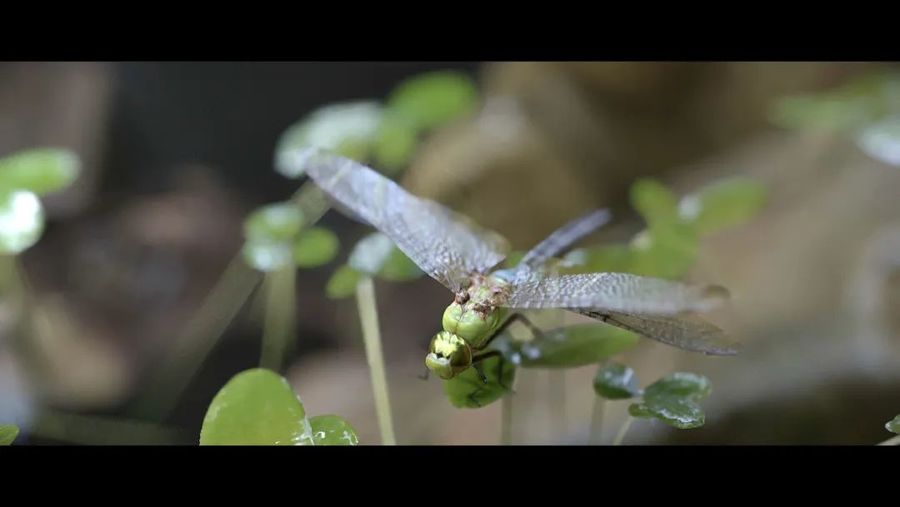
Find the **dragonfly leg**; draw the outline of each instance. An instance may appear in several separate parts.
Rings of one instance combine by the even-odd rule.
[[[485,386],[488,382],[487,378],[484,373],[482,365],[479,363],[475,363],[474,360],[472,365],[482,382]]]
[[[496,357],[500,356],[501,358],[498,369],[498,384],[504,389],[508,391],[512,391],[511,388],[503,383],[503,372],[506,362],[506,360],[502,358],[501,351],[493,350],[475,356],[473,359],[473,366],[482,378],[483,382],[487,383],[487,379],[484,375],[482,366],[479,363],[491,357]]]

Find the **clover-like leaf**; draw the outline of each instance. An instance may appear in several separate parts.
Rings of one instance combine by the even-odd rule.
[[[348,265],[342,265],[334,272],[328,281],[326,287],[326,296],[331,299],[340,299],[348,297],[354,294],[361,275],[358,271]]]
[[[889,431],[896,434],[900,434],[900,414],[893,419],[885,424],[885,428]]]
[[[693,223],[698,233],[702,235],[713,233],[723,229],[740,225],[752,218],[760,209],[765,201],[765,188],[761,183],[745,178],[730,178],[712,184],[693,194],[684,197],[679,204],[679,214],[683,219]]]
[[[541,337],[528,341],[515,341],[508,334],[497,338],[491,346],[498,350],[513,364],[528,368],[569,368],[598,363],[627,350],[638,342],[639,337],[633,333],[619,328],[602,324],[582,324],[544,331]]]
[[[708,396],[711,391],[711,385],[708,379],[700,375],[686,372],[676,372],[660,379],[647,387],[644,393],[642,402],[633,404],[629,408],[629,412],[633,417],[649,418],[654,417],[671,426],[681,429],[690,429],[699,427],[705,424],[705,413],[697,402]]]
[[[6,446],[7,445],[11,445],[15,439],[18,435],[19,429],[16,425],[8,424],[0,425],[0,445]]]
[[[67,150],[51,148],[43,148],[22,151],[0,159],[0,190],[27,190],[41,196],[64,189],[74,182],[80,172],[80,160],[75,154]]]
[[[353,446],[358,445],[358,438],[356,432],[349,423],[339,416],[333,415],[322,415],[308,418],[311,426],[313,438],[316,445],[343,446]]]
[[[641,393],[634,370],[624,364],[613,362],[600,366],[594,378],[593,384],[595,392],[601,397],[614,400],[626,399],[635,397],[640,395]]]
[[[477,104],[478,95],[476,86],[467,75],[454,71],[437,71],[413,77],[402,83],[393,91],[386,106],[391,113],[403,117],[417,130],[429,129],[472,111]]]
[[[339,241],[337,237],[331,230],[321,227],[312,227],[303,230],[298,234],[293,246],[293,259],[297,266],[305,268],[309,268],[324,265],[331,261],[337,255],[339,248]]]
[[[482,380],[474,366],[466,370],[452,379],[444,381],[444,391],[451,404],[458,408],[480,408],[495,402],[510,391],[515,378],[515,366],[500,356],[496,356],[483,360],[479,364],[485,376],[487,383]]]
[[[11,191],[0,191],[0,254],[18,254],[35,244],[43,233],[45,220],[42,206],[37,196],[32,192],[25,190],[13,190]]]
[[[313,445],[314,441],[310,424],[306,417],[304,407],[286,379],[267,369],[251,369],[236,375],[219,391],[210,404],[201,428],[200,445]]]
[[[303,175],[304,167],[296,162],[295,155],[297,149],[313,146],[329,150],[359,161],[365,161],[382,121],[382,106],[374,101],[358,101],[326,106],[315,111],[293,125],[282,134],[276,149],[276,171],[288,178],[298,178]]]

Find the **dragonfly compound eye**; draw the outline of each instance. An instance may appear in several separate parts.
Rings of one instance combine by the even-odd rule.
[[[443,379],[451,379],[472,365],[472,352],[465,340],[454,334],[443,330],[434,337],[429,348],[429,353],[426,358],[426,365],[428,369]]]

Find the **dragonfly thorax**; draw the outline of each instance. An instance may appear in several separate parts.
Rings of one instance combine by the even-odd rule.
[[[473,348],[477,350],[489,339],[497,327],[501,323],[504,312],[499,305],[504,295],[504,283],[490,277],[474,276],[469,287],[459,293],[445,311],[442,318],[442,326],[444,330],[462,338]]]

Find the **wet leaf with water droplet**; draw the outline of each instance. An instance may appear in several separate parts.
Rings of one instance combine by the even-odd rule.
[[[397,86],[390,96],[387,106],[391,113],[401,116],[418,130],[431,128],[470,112],[476,107],[478,98],[477,88],[470,78],[463,73],[452,71],[437,71],[413,77]]]
[[[19,429],[16,425],[8,424],[0,425],[0,445],[11,445],[15,439],[18,435]]]
[[[660,379],[647,387],[644,393],[642,403],[632,404],[629,408],[629,412],[633,417],[649,418],[654,417],[671,426],[681,429],[690,429],[702,426],[705,422],[705,414],[697,402],[711,394],[711,385],[708,379],[700,375],[686,372],[677,372]]]
[[[900,414],[893,419],[885,424],[885,428],[889,431],[900,435]]]
[[[217,393],[208,409],[201,428],[200,445],[310,445],[314,444],[310,425],[299,397],[294,392],[286,379],[271,371],[257,368],[245,371],[236,375]]]
[[[361,162],[367,157],[382,121],[382,106],[374,101],[358,101],[325,106],[308,115],[293,125],[282,134],[276,149],[276,171],[289,178],[298,178],[304,174],[304,168],[297,162],[295,150],[313,146],[334,151],[340,154]]]
[[[309,418],[315,445],[326,445],[335,446],[348,445],[353,446],[358,445],[358,438],[355,430],[351,427],[349,423],[339,416],[331,415],[322,415]]]
[[[595,392],[601,397],[613,400],[627,399],[640,396],[641,392],[634,370],[623,364],[612,362],[599,368],[594,378],[593,384]]]
[[[480,408],[488,405],[498,400],[504,395],[510,392],[515,378],[515,366],[499,356],[489,358],[481,361],[481,367],[488,383],[484,383],[474,367],[467,369],[455,378],[444,381],[444,391],[451,404],[458,408]]]
[[[64,189],[74,182],[80,172],[80,162],[78,157],[68,150],[48,148],[23,151],[0,159],[0,190],[27,190],[41,196]]]
[[[356,287],[359,281],[361,274],[349,265],[342,265],[333,273],[326,285],[326,296],[331,299],[340,299],[349,297],[355,294]]]
[[[726,228],[738,226],[748,221],[761,209],[765,201],[765,187],[761,183],[745,178],[736,177],[723,180],[712,184],[693,194],[684,197],[679,204],[679,214],[682,219],[694,224],[698,234],[704,235],[716,232]]]
[[[35,244],[40,237],[44,229],[44,214],[42,206],[37,196],[33,192],[22,190],[0,191],[0,254],[18,254]]]
[[[497,338],[492,347],[501,351],[504,357],[521,367],[532,368],[569,368],[598,363],[624,351],[636,344],[640,338],[635,334],[619,328],[602,324],[582,324],[544,331],[542,337],[527,341],[515,341],[507,334]]]
[[[335,257],[339,249],[339,241],[336,235],[328,229],[321,227],[312,227],[301,231],[294,242],[293,251],[293,259],[297,266],[304,268],[310,268],[320,266],[328,263]]]

